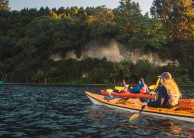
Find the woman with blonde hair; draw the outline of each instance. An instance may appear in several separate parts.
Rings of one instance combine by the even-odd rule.
[[[178,104],[178,100],[179,100],[181,96],[181,92],[180,92],[178,87],[176,83],[172,77],[172,76],[169,72],[165,72],[161,74],[160,78],[161,86],[159,88],[157,93],[156,98],[154,101],[150,101],[147,103],[143,103],[143,105],[146,105],[154,107],[170,107],[174,106]],[[155,92],[149,92],[152,94]]]
[[[161,76],[161,81],[163,81],[163,84],[167,91],[169,97],[169,101],[170,105],[174,106],[174,105],[178,104],[178,101],[182,95],[181,92],[180,92],[178,87],[176,83],[169,72],[164,72]]]

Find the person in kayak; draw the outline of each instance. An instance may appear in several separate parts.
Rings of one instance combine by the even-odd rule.
[[[123,79],[121,84],[119,85],[122,87],[123,87],[125,88],[121,91],[126,92],[128,91],[128,85],[127,85],[125,80]]]
[[[133,88],[129,91],[132,93],[141,93],[139,92],[148,93],[149,91],[147,85],[145,83],[143,78],[140,78],[139,80],[139,84],[134,88]]]
[[[150,92],[150,94],[156,94],[156,99],[152,101],[146,102],[145,102],[141,105],[147,105],[149,108],[149,106],[154,107],[164,107],[169,108],[167,107],[172,107],[178,104],[178,100],[179,100],[181,96],[181,92],[180,92],[178,87],[176,83],[172,77],[172,76],[169,72],[166,72],[162,73],[160,77],[161,77],[160,82],[161,82],[161,86],[158,89],[157,95],[155,92]]]
[[[125,80],[123,79],[120,85],[122,87],[126,87],[127,85]]]
[[[120,88],[121,86],[122,90],[115,90],[113,91],[118,93],[121,92],[127,92],[128,90],[128,85],[127,85],[125,80],[123,79],[120,85]],[[123,87],[123,88],[122,89],[122,87]]]

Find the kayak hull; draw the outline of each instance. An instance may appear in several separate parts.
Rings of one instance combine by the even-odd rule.
[[[110,93],[112,96],[117,96],[125,98],[149,98],[149,96],[152,100],[153,99],[156,97],[154,95],[152,96],[149,95],[149,93],[144,93],[140,92],[142,93],[138,93],[124,92],[118,92],[120,93],[114,92],[112,92]],[[105,90],[101,90],[101,94],[104,95],[110,94],[109,93],[110,92],[108,92]]]
[[[138,112],[140,111],[142,102],[138,99],[130,98],[129,99],[125,98],[126,99],[120,98],[115,98],[111,100],[106,100],[103,95],[96,94],[89,92],[85,92],[88,97],[94,104],[103,105],[111,108],[115,108],[132,112]],[[178,110],[177,111],[177,107],[168,109],[169,108],[161,108],[145,107],[142,113],[149,114],[147,115],[152,115],[164,117],[171,118],[179,120],[187,121],[192,122],[194,122],[194,111]]]

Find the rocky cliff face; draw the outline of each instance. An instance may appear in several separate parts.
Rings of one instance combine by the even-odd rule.
[[[90,42],[85,46],[82,48],[82,52],[80,58],[77,57],[74,50],[68,51],[65,58],[66,60],[71,58],[74,59],[79,60],[83,60],[87,58],[94,58],[101,59],[105,58],[109,61],[115,62],[119,62],[123,60],[131,61],[131,62],[135,64],[140,60],[147,60],[151,63],[158,66],[164,66],[170,63],[174,63],[174,64],[178,65],[178,63],[177,61],[167,60],[163,60],[159,57],[157,53],[150,52],[146,52],[146,53],[141,49],[135,49],[135,50],[131,52],[127,50],[125,46],[115,41],[116,40],[110,39],[112,40],[106,40],[102,42],[96,41],[95,40]],[[55,61],[62,60],[62,59],[63,58],[58,55],[51,55],[53,56],[49,57]]]

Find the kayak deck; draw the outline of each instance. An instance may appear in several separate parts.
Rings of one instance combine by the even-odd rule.
[[[141,93],[143,92],[139,93],[132,93],[128,91],[129,92],[122,92],[116,93],[118,92],[112,92],[110,93],[105,90],[101,90],[101,94],[104,95],[108,95],[109,94],[113,96],[117,96],[127,98],[146,98],[151,97],[149,98],[153,99],[156,97],[154,95],[152,96],[149,95],[149,93]]]
[[[142,102],[137,98],[115,98],[111,100],[106,100],[103,95],[95,94],[90,92],[86,92],[86,94],[89,98],[94,104],[104,105],[113,108],[118,108],[123,110],[127,110],[133,112],[140,112],[138,111],[142,108],[141,107]],[[182,110],[181,111],[178,107],[168,108],[161,108],[145,107],[143,111],[143,113],[160,116],[173,118],[177,119],[182,120],[193,122],[194,122],[194,111]]]

